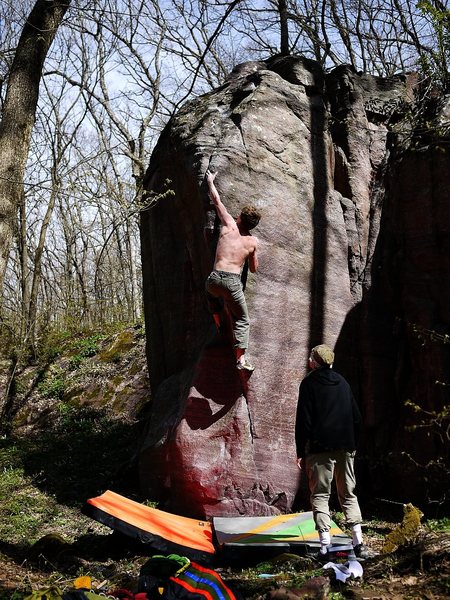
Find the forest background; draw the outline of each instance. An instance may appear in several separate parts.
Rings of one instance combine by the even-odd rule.
[[[37,357],[52,336],[117,323],[134,323],[142,318],[142,300],[138,217],[141,210],[149,210],[156,200],[143,192],[142,182],[153,148],[163,127],[182,103],[219,85],[236,64],[277,54],[299,54],[316,60],[327,69],[343,63],[370,74],[388,77],[400,72],[417,70],[424,80],[423,94],[449,92],[450,14],[446,3],[436,0],[352,0],[344,3],[333,0],[235,0],[231,2],[195,0],[22,0],[2,0],[0,31],[0,97],[2,116],[0,128],[0,339],[3,353],[13,361],[12,370]]]

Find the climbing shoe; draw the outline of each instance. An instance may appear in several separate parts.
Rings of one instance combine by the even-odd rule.
[[[238,370],[246,370],[250,372],[254,371],[254,366],[249,362],[248,362],[245,358],[243,362],[239,361],[237,361],[236,366]]]
[[[221,315],[217,313],[213,313],[213,317],[216,328],[219,333],[221,333],[223,328],[222,326],[222,322],[220,316]]]

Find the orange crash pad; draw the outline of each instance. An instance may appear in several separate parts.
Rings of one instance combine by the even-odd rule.
[[[107,491],[99,496],[88,500],[82,512],[103,524],[126,535],[130,536],[145,544],[161,553],[178,553],[196,561],[209,562],[216,551],[212,539],[212,527],[210,523],[177,515],[149,507],[124,497],[112,491]]]

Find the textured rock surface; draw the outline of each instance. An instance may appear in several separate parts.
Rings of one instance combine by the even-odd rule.
[[[446,497],[450,486],[448,466],[449,462],[448,413],[450,386],[450,162],[448,155],[449,125],[447,120],[447,137],[436,135],[431,139],[419,135],[412,145],[393,149],[386,181],[386,196],[384,200],[380,232],[373,258],[371,282],[356,313],[361,333],[360,395],[365,405],[366,450],[372,461],[371,483],[381,493],[386,489],[404,502],[412,500],[425,509],[434,510]],[[405,406],[405,402],[412,402],[417,408]]]
[[[392,255],[392,246],[403,243],[408,217],[421,230],[421,219],[429,210],[422,206],[416,220],[410,215],[412,190],[406,157],[391,156],[389,133],[412,100],[414,79],[401,76],[388,80],[358,75],[345,66],[325,77],[316,63],[298,58],[277,58],[238,66],[220,89],[185,105],[166,127],[153,154],[146,181],[147,190],[158,193],[174,190],[142,215],[142,244],[149,368],[154,401],[146,439],[142,447],[140,466],[143,487],[151,498],[165,500],[165,506],[188,515],[272,514],[291,509],[298,486],[293,433],[299,379],[303,378],[310,346],[324,341],[338,350],[336,367],[349,377],[361,404],[369,433],[365,449],[377,457],[393,449],[392,434],[399,429],[398,415],[406,395],[396,387],[398,371],[391,359],[397,351],[393,326],[399,318],[406,327],[405,297],[414,283],[403,270],[402,259]],[[215,182],[229,211],[237,215],[244,204],[254,203],[264,215],[255,232],[261,243],[259,272],[248,277],[246,293],[251,319],[250,356],[257,370],[249,377],[235,371],[229,330],[217,335],[205,305],[204,282],[212,267],[218,224],[203,183],[207,166],[220,172]],[[437,231],[435,222],[428,235],[438,234],[440,247],[448,243],[448,228]],[[435,184],[428,167],[422,167],[429,175],[428,201],[433,203]],[[387,181],[391,187],[386,218],[383,211]],[[441,211],[448,210],[448,196],[442,191]],[[444,154],[441,167],[448,186],[449,176]],[[430,374],[438,369],[436,358],[430,358]],[[429,257],[424,261],[424,277],[433,276],[427,268]],[[414,293],[429,293],[419,282]],[[442,315],[443,326],[448,328],[448,315]],[[406,174],[399,181],[397,169]]]

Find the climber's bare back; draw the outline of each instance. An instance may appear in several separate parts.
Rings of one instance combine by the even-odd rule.
[[[249,267],[251,272],[255,272],[257,267],[256,257],[257,243],[257,238],[249,234],[242,235],[235,221],[233,225],[222,225],[220,235],[217,246],[214,269],[234,273],[240,273],[246,259],[249,259]]]
[[[209,194],[221,222],[221,230],[217,247],[214,268],[216,270],[239,274],[243,266],[246,259],[248,259],[249,267],[250,271],[254,273],[258,269],[257,249],[258,241],[256,237],[250,234],[241,221],[241,215],[236,221],[230,214],[222,202],[214,183],[217,173],[212,173],[208,170],[206,174],[209,190]]]

